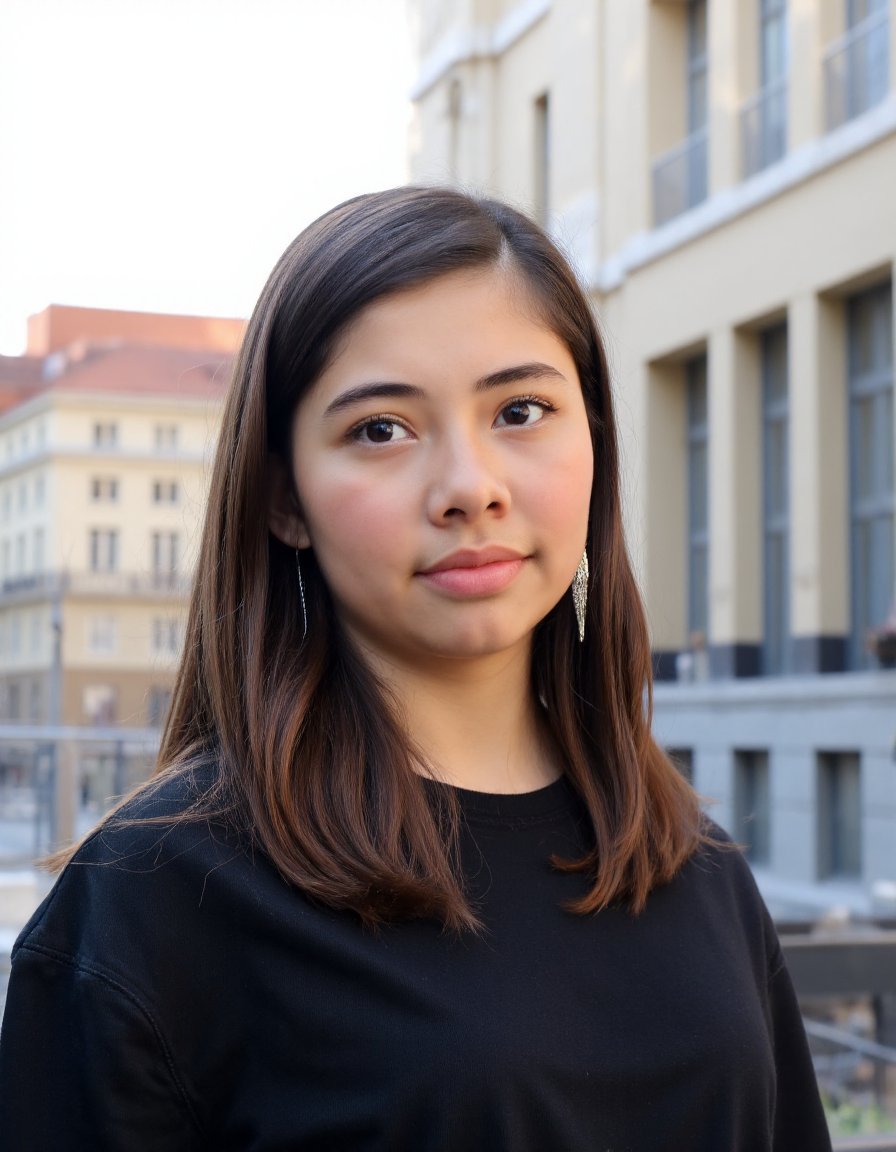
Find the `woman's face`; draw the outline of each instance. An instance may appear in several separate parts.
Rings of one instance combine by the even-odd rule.
[[[282,496],[272,509],[271,530],[291,546],[312,547],[343,625],[373,661],[410,669],[529,652],[534,628],[567,592],[586,542],[593,469],[592,444],[579,378],[568,348],[540,319],[511,272],[491,269],[453,273],[371,304],[357,318],[325,372],[303,398],[295,414],[291,439],[292,465],[300,507],[297,513]]]

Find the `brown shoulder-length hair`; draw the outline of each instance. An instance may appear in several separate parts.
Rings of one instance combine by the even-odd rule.
[[[651,660],[645,617],[623,538],[617,439],[607,362],[591,308],[565,258],[538,226],[504,203],[442,188],[405,187],[355,198],[325,214],[298,236],[278,261],[255,307],[238,357],[222,422],[181,662],[159,757],[159,773],[168,774],[213,749],[220,781],[201,808],[239,821],[287,879],[317,901],[356,912],[368,924],[417,916],[435,917],[452,930],[477,927],[458,866],[456,809],[450,791],[428,788],[397,707],[340,629],[325,583],[310,551],[301,554],[309,630],[305,636],[294,554],[268,530],[270,456],[289,464],[292,419],[301,397],[323,372],[347,328],[371,302],[453,271],[503,264],[521,277],[548,327],[567,344],[578,370],[590,423],[595,463],[587,548],[592,574],[584,641],[579,642],[571,595],[564,598],[536,628],[533,653],[533,698],[540,698],[568,776],[593,823],[594,847],[582,860],[552,860],[556,868],[588,874],[591,890],[568,907],[584,915],[619,901],[639,912],[653,887],[669,880],[704,838],[697,797],[651,737]]]

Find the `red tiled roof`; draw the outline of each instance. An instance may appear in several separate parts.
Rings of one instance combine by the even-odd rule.
[[[19,404],[44,387],[42,379],[42,369],[43,363],[41,358],[25,356],[18,357],[0,356],[0,414]]]
[[[220,352],[126,344],[91,345],[82,343],[43,358],[29,357],[0,357],[0,412],[4,412],[34,395],[46,391],[112,395],[204,399],[222,399],[228,387],[233,358]]]

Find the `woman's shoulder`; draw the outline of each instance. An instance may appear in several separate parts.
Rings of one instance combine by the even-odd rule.
[[[100,822],[75,852],[17,940],[12,958],[22,947],[60,960],[81,964],[128,966],[123,959],[134,950],[134,942],[166,938],[183,930],[186,920],[221,903],[223,887],[232,880],[232,871],[246,865],[249,856],[233,824],[221,818],[222,802],[215,764],[205,759],[169,770],[156,777]]]
[[[701,842],[681,870],[671,887],[677,888],[682,907],[706,924],[717,923],[730,934],[739,932],[745,945],[757,949],[757,955],[766,963],[778,953],[778,943],[773,924],[754,875],[741,846],[716,822],[704,815]]]

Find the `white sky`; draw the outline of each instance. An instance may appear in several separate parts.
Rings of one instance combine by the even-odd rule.
[[[24,351],[26,317],[51,302],[214,315],[247,315],[278,255],[305,224],[334,204],[354,194],[402,183],[407,177],[408,94],[413,76],[405,0],[0,0],[0,354]]]

